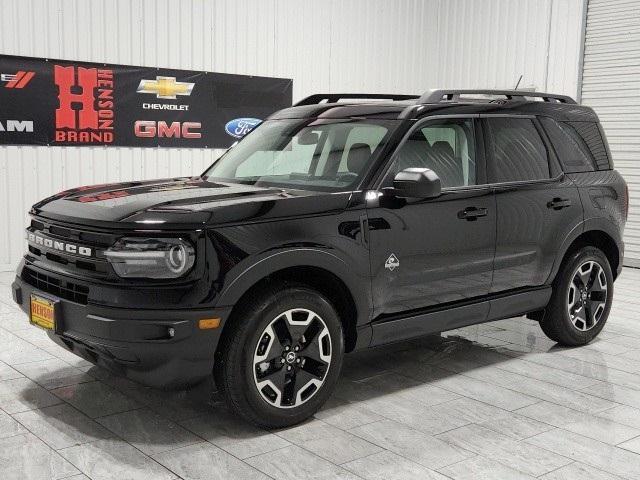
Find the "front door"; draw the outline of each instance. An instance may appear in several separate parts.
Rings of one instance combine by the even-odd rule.
[[[396,152],[379,192],[368,192],[368,217],[374,317],[385,316],[467,300],[488,294],[492,281],[496,226],[495,197],[490,188],[484,186],[482,154],[482,143],[477,141],[475,120],[471,118],[444,118],[428,120],[418,124]],[[389,188],[396,173],[408,167],[430,168],[440,177],[443,194],[435,199],[398,199]]]

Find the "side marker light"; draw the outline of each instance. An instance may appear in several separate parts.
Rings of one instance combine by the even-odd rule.
[[[201,319],[198,321],[198,325],[199,329],[214,329],[219,327],[220,326],[221,318],[217,317],[215,318]]]

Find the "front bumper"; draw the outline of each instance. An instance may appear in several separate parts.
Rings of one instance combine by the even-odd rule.
[[[220,309],[197,309],[161,310],[105,307],[91,304],[85,305],[56,297],[29,284],[18,276],[12,284],[13,300],[29,315],[31,293],[60,301],[57,308],[55,331],[46,331],[50,338],[61,346],[88,361],[136,381],[154,387],[172,388],[195,383],[212,374],[215,353],[224,322],[230,313],[230,308]],[[197,327],[199,319],[218,317],[222,319],[219,328],[202,330]]]

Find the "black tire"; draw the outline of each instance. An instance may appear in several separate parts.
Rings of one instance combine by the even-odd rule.
[[[332,392],[339,377],[344,351],[344,343],[342,325],[334,307],[322,294],[304,285],[286,284],[257,292],[236,312],[222,338],[215,364],[214,375],[217,388],[233,411],[253,424],[265,428],[281,428],[297,424],[311,417],[325,402]],[[305,333],[299,336],[300,331],[309,327],[287,324],[290,341],[288,356],[297,345],[300,351],[291,363],[283,349],[281,357],[268,354],[273,351],[277,355],[287,342],[279,340],[283,321],[304,314],[303,309],[315,314],[309,325],[316,325],[318,342],[316,352],[312,342],[304,344]],[[268,364],[268,371],[274,380],[273,384],[283,382],[279,392],[280,397],[274,400],[272,395],[278,393],[269,386],[260,388],[263,378],[258,379],[262,366]],[[307,368],[324,374],[320,386],[311,385],[291,394],[291,378],[296,388],[312,377]],[[311,356],[315,353],[328,361],[328,367],[322,367],[322,361],[313,362]],[[275,333],[273,343],[264,343],[269,336],[268,327]],[[259,353],[266,351],[264,360],[254,363]],[[283,362],[282,371],[276,368],[278,362]],[[266,355],[274,359],[271,363],[266,361]],[[294,311],[287,317],[284,312]]]
[[[609,261],[602,251],[594,247],[588,246],[571,253],[564,261],[553,283],[553,292],[540,323],[543,332],[551,339],[564,346],[578,346],[588,344],[599,334],[607,321],[611,306],[613,295],[613,276]],[[606,279],[606,288],[602,291],[600,271]],[[572,300],[576,302],[574,307],[579,313],[575,315],[570,314]],[[586,298],[582,297],[580,287],[575,285],[574,280],[586,290]],[[593,291],[589,291],[589,283],[594,275],[593,281],[598,283],[592,286]],[[578,270],[582,268],[586,272],[582,276]],[[585,283],[581,283],[584,275],[587,279]],[[589,264],[594,265],[590,271]]]

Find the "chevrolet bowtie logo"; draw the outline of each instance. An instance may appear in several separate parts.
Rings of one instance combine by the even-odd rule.
[[[157,76],[155,80],[142,79],[137,89],[137,93],[141,93],[156,94],[157,98],[162,99],[176,99],[178,95],[189,96],[194,88],[195,83],[177,82],[175,77],[171,77]]]

